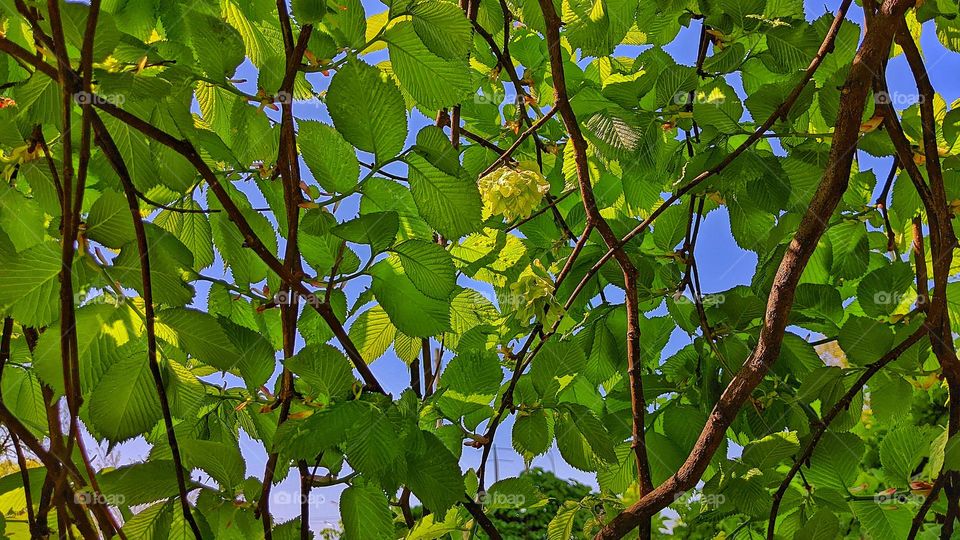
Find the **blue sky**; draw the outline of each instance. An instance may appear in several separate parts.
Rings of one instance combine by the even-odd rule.
[[[721,208],[709,214],[702,225],[696,255],[700,268],[703,293],[723,291],[737,285],[749,283],[755,268],[756,256],[737,247],[730,234],[728,218]],[[929,24],[924,27],[921,44],[933,84],[949,104],[960,97],[960,57],[944,49],[937,39],[933,27]],[[396,395],[408,386],[409,376],[406,365],[395,356],[391,350],[371,366],[388,391]],[[342,488],[315,489],[315,502],[312,506],[311,525],[315,530],[336,523],[338,519],[338,496]],[[511,448],[509,438],[511,421],[498,431],[496,455],[499,466],[490,470],[502,477],[514,475],[523,468],[523,461]],[[694,20],[690,28],[682,29],[679,37],[665,48],[679,63],[694,65],[700,24]],[[902,57],[891,59],[888,73],[891,91],[908,97],[916,95],[916,87]],[[533,465],[553,471],[561,477],[573,478],[591,485],[595,483],[592,475],[577,471],[566,465],[555,450],[534,460]],[[298,514],[296,500],[299,490],[298,481],[291,477],[275,488],[275,493],[292,495],[291,503],[271,505],[280,522]],[[266,459],[262,444],[242,438],[241,447],[247,462],[247,475],[261,476]],[[326,110],[318,100],[294,104],[296,117],[331,122]],[[148,450],[141,440],[122,445],[117,451],[124,463],[145,457]],[[861,153],[861,169],[874,169],[881,182],[889,170],[889,160],[877,160]],[[806,2],[807,17],[813,19],[834,10],[840,1]],[[673,334],[664,353],[665,357],[689,343],[691,338],[679,330]],[[337,212],[341,219],[348,219],[356,214],[358,197],[352,197],[344,202]],[[254,94],[255,72],[248,62],[240,70],[238,77],[252,81],[240,87]],[[346,288],[350,303],[368,286],[370,280],[358,279]],[[433,122],[414,111],[410,124],[410,144],[420,127]],[[475,467],[479,462],[479,452],[465,447],[462,461],[463,467]],[[363,0],[368,16],[387,9],[382,3],[372,0]],[[310,74],[309,78],[319,92],[325,89],[330,79],[320,74]],[[854,4],[848,18],[862,24],[862,11]],[[384,50],[364,58],[373,64],[386,58]],[[642,48],[630,47],[618,52],[627,56],[635,56]],[[206,298],[206,291],[201,282],[197,298]],[[206,270],[206,274],[216,274],[216,263],[214,268]],[[309,179],[309,169],[302,167],[305,177]],[[403,168],[389,169],[403,175]],[[255,206],[263,202],[253,199]],[[896,102],[902,107],[909,103]]]

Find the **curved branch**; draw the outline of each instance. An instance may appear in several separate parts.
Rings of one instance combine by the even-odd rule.
[[[467,498],[463,503],[463,505],[471,515],[475,521],[491,540],[501,540],[502,537],[490,518],[485,514],[481,505],[471,499]]]
[[[298,244],[299,206],[302,200],[301,189],[301,176],[297,153],[296,136],[292,106],[293,85],[299,64],[304,56],[312,29],[312,25],[305,25],[299,34],[294,45],[292,26],[285,0],[277,0],[277,7],[285,44],[286,58],[286,72],[278,93],[292,98],[283,100],[279,152],[277,163],[282,183],[287,232],[287,239],[284,257],[284,268],[290,276],[301,276],[303,272]],[[273,451],[269,456],[264,471],[261,495],[255,514],[262,520],[265,540],[272,540],[272,518],[269,507],[269,499],[279,454]],[[282,332],[283,358],[288,359],[294,355],[297,330],[298,301],[296,294],[290,294],[291,301],[280,304]],[[300,536],[302,540],[310,538],[308,496],[311,485],[306,480],[307,468],[305,460],[298,463],[301,476]],[[284,365],[281,376],[279,424],[283,424],[288,418],[294,391],[294,374]],[[285,280],[284,285],[292,288],[293,283]]]
[[[555,107],[542,116],[522,133],[513,144],[509,147],[490,165],[478,176],[482,177],[485,176],[499,167],[508,161],[513,153],[528,137],[532,135],[558,112]]]
[[[554,110],[558,110],[569,137],[568,144],[572,144],[579,188],[588,223],[593,225],[609,249],[614,250],[614,257],[623,273],[627,330],[626,335],[627,368],[632,410],[632,447],[635,457],[641,493],[645,495],[654,489],[645,440],[645,424],[644,420],[646,405],[643,395],[641,372],[642,362],[640,343],[638,283],[637,269],[622,246],[618,246],[618,238],[601,213],[594,196],[586,151],[587,145],[570,102],[566,85],[560,41],[560,30],[561,22],[552,0],[539,0],[545,23],[545,33],[555,97]],[[641,539],[648,539],[652,536],[649,516],[640,523]]]
[[[167,396],[157,355],[157,345],[151,269],[147,237],[134,186],[125,163],[120,152],[99,116],[92,112],[92,123],[97,135],[97,143],[104,152],[121,181],[133,222],[141,270],[146,331],[148,364],[161,407],[165,429],[173,460],[179,494],[179,499],[183,516],[197,540],[202,540],[202,533],[192,513],[187,496],[186,478]]]
[[[778,357],[799,278],[827,225],[821,216],[831,216],[847,187],[858,136],[861,117],[874,74],[879,71],[892,43],[893,35],[903,15],[914,2],[907,0],[887,0],[866,33],[850,68],[841,97],[833,140],[824,175],[775,274],[758,342],[755,348],[719,398],[690,454],[678,470],[660,486],[618,515],[597,534],[597,540],[621,538],[650,516],[672,503],[677,495],[692,488],[700,479],[723,440],[726,432],[742,406]],[[835,19],[834,28],[839,28],[840,20]]]

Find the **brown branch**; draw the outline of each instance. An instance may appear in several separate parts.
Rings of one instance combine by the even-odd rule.
[[[617,247],[619,239],[601,214],[593,194],[586,151],[587,145],[568,97],[563,66],[559,33],[561,22],[553,4],[552,0],[540,0],[540,5],[544,18],[546,30],[545,34],[554,88],[555,102],[554,110],[558,110],[569,137],[568,144],[572,145],[581,196],[588,222],[593,225],[610,250],[614,250],[614,256],[623,273],[627,319],[627,366],[632,409],[632,447],[636,460],[641,493],[645,495],[654,489],[645,442],[645,427],[644,420],[646,405],[643,395],[641,374],[642,368],[642,358],[640,344],[638,281],[637,269],[622,246]],[[652,533],[649,516],[639,521],[641,539],[649,539]]]
[[[282,101],[281,132],[277,164],[283,186],[287,239],[283,265],[286,273],[300,282],[303,274],[298,245],[299,213],[300,204],[303,200],[300,187],[301,177],[297,153],[296,136],[292,106],[292,92],[297,69],[304,55],[312,30],[312,25],[306,25],[301,31],[294,46],[292,35],[292,26],[285,0],[278,0],[277,5],[286,51],[286,72],[278,93],[291,98]],[[295,353],[297,328],[298,296],[293,292],[294,283],[285,280],[284,288],[288,289],[289,302],[280,304],[284,359],[290,359]],[[262,519],[265,540],[272,540],[272,518],[269,507],[269,498],[279,454],[273,451],[269,456],[266,464],[260,499],[255,514]],[[284,365],[281,377],[279,425],[288,419],[294,390],[294,374]],[[310,473],[302,460],[298,465],[301,475],[301,489],[306,491],[301,498],[300,534],[302,540],[310,538],[308,496],[311,485],[307,477]]]
[[[361,161],[358,163],[365,168],[372,171],[377,171],[377,173],[384,177],[403,182],[409,182],[408,178],[397,175],[381,170],[374,164],[369,163]]]
[[[77,185],[74,187],[74,175],[72,145],[72,119],[73,93],[66,82],[77,76],[70,63],[62,25],[59,3],[55,0],[47,0],[47,8],[55,57],[57,61],[57,79],[59,83],[61,102],[61,136],[63,155],[61,163],[63,187],[61,203],[61,226],[60,317],[60,335],[61,357],[65,395],[70,416],[65,455],[69,460],[79,431],[79,415],[83,400],[80,384],[79,355],[77,343],[72,269],[78,232],[79,217],[73,212],[82,202],[85,174],[85,167],[77,176]],[[67,488],[67,467],[63,467],[55,483],[54,492]],[[85,118],[87,125],[81,129],[81,151],[86,144],[87,158],[89,158],[89,125]],[[108,535],[112,535],[112,524],[100,514],[97,520]]]
[[[73,199],[75,195],[73,186],[74,172],[72,156],[72,139],[71,130],[73,97],[66,83],[74,74],[68,57],[58,2],[54,0],[47,0],[47,6],[52,36],[53,52],[57,61],[57,78],[60,85],[61,103],[61,138],[63,153],[61,163],[62,171],[63,195],[61,202],[62,266],[60,274],[60,304],[61,312],[60,337],[65,393],[71,417],[71,429],[68,433],[68,455],[72,446],[72,428],[76,425],[82,398],[79,391],[79,368],[75,366],[75,358],[74,353],[76,349],[74,312],[72,282],[72,266],[76,236],[74,232]]]
[[[121,154],[102,121],[96,113],[92,113],[92,122],[97,138],[97,143],[121,180],[135,230],[142,281],[147,347],[148,364],[161,407],[168,443],[170,447],[178,486],[180,506],[184,517],[197,540],[202,539],[202,534],[197,523],[192,514],[187,496],[188,491],[178,442],[175,434],[172,416],[164,385],[157,354],[156,326],[148,242],[133,183]]]
[[[47,419],[48,433],[51,451],[61,448],[63,442],[60,424],[60,413],[59,402],[55,399],[54,390],[44,383],[41,388]],[[54,472],[48,469],[41,490],[38,506],[36,528],[32,534],[43,536],[49,534],[48,514],[54,503],[53,491],[55,483],[54,478]],[[35,344],[37,336],[35,335],[31,338],[30,329],[24,329],[24,333],[32,353],[34,345],[30,345],[31,341]]]
[[[899,169],[899,162],[895,156],[889,173],[882,188],[881,192],[877,199],[875,204],[880,212],[884,222],[884,226],[887,237],[887,250],[899,258],[899,253],[894,233],[889,218],[887,202],[892,183],[896,176],[896,174]]]
[[[922,222],[919,216],[914,216],[912,223],[912,236],[913,234],[912,249],[916,271],[916,283],[918,302],[921,309],[925,311],[930,300],[928,289],[928,280],[922,228]]]
[[[536,133],[536,131],[552,118],[555,113],[559,111],[555,108],[547,112],[523,132],[519,136],[515,142],[509,147],[490,165],[478,176],[483,177],[498,168],[507,162],[512,154],[527,138]]]
[[[937,499],[938,494],[942,490],[947,479],[947,475],[941,472],[937,477],[929,493],[924,500],[917,512],[912,521],[911,527],[906,540],[914,540],[922,527],[924,523],[926,515]]]
[[[827,225],[821,216],[831,216],[847,187],[858,136],[861,117],[874,74],[880,70],[902,16],[913,3],[907,0],[887,0],[868,30],[852,63],[841,96],[834,135],[824,175],[775,274],[767,304],[764,322],[755,348],[719,398],[690,454],[677,471],[660,486],[618,515],[597,534],[597,540],[621,538],[643,521],[673,502],[676,495],[695,487],[724,438],[726,431],[745,402],[778,357],[799,278]],[[835,19],[831,33],[835,33],[842,19]],[[829,33],[825,43],[832,43]]]
[[[552,209],[556,209],[557,205],[572,194],[576,192],[576,189],[572,189],[563,193],[559,196],[555,198],[551,198],[544,206],[525,218],[523,218],[508,226],[508,228],[503,232],[510,232],[517,229],[527,223],[546,212]],[[569,236],[575,243],[578,237],[570,231]]]
[[[62,449],[62,441],[55,442],[51,438],[51,451],[46,450],[42,444],[33,434],[7,407],[0,395],[0,423],[4,424],[10,433],[18,438],[41,461],[48,471],[48,479],[44,484],[50,486],[52,497],[56,498],[59,508],[58,515],[64,519],[68,519],[67,512],[62,508],[69,507],[74,517],[72,522],[86,538],[95,538],[100,536],[95,532],[88,515],[75,501],[74,494],[68,482],[59,482],[62,477],[69,476],[75,480],[79,486],[85,485],[85,480],[72,462],[65,458]],[[40,524],[46,522],[46,515],[38,512],[38,533]],[[102,506],[98,502],[94,504],[95,509]],[[43,504],[41,500],[41,511]]]
[[[28,465],[22,448],[19,439],[15,434],[11,433],[11,438],[15,451],[18,466],[23,484],[25,504],[27,516],[28,530],[32,532],[36,530],[36,520],[33,507],[33,500]]]
[[[951,328],[946,306],[946,289],[953,257],[953,251],[957,244],[951,221],[951,215],[948,205],[936,136],[937,122],[934,109],[935,92],[932,86],[920,52],[904,21],[902,20],[895,39],[902,48],[922,99],[919,104],[925,164],[935,205],[934,216],[939,223],[939,236],[937,244],[931,238],[931,253],[933,257],[934,289],[933,294],[934,302],[941,305],[938,311],[940,335],[942,339],[933,344],[933,349],[942,363],[949,383],[960,389],[960,364],[954,350]],[[956,413],[951,414],[952,434],[960,432],[960,408]]]
[[[951,437],[960,432],[960,364],[955,352],[951,326],[948,314],[946,292],[954,250],[957,244],[951,221],[951,213],[948,207],[936,136],[936,120],[933,101],[935,94],[920,52],[904,21],[897,32],[896,41],[902,48],[922,99],[919,106],[922,132],[922,145],[932,198],[932,207],[927,208],[931,229],[931,254],[933,263],[934,287],[929,313],[935,327],[935,337],[932,341],[933,352],[940,363],[943,374],[947,381],[950,399],[948,433]],[[942,472],[939,477],[946,477],[943,487],[946,492],[948,509],[941,532],[941,539],[952,538],[960,500],[960,475],[952,471]],[[903,140],[899,140],[898,152],[903,152]]]
[[[499,155],[502,155],[505,151],[488,139],[476,134],[462,126],[459,129],[459,133],[465,138],[470,140],[486,149],[490,150]]]
[[[896,359],[912,346],[921,340],[927,333],[926,325],[921,327],[876,361],[866,366],[864,371],[847,391],[817,423],[808,442],[800,454],[794,458],[794,463],[772,498],[772,505],[768,520],[767,535],[768,540],[773,540],[775,531],[776,520],[781,502],[795,476],[801,469],[802,465],[808,461],[820,440],[833,420],[841,413],[849,408],[853,399],[866,385],[872,377],[888,364]]]
[[[513,85],[516,95],[515,103],[521,124],[532,128],[533,123],[526,109],[529,104],[539,116],[543,113],[535,106],[535,101],[526,90],[518,75],[509,50],[511,13],[504,0],[500,0],[500,5],[504,20],[503,32],[504,36],[502,49],[498,46],[492,35],[478,23],[474,19],[472,22],[475,30],[489,45],[499,64],[506,72]],[[552,203],[548,208],[553,214],[554,220],[568,238],[575,242],[576,238],[566,221]],[[543,145],[537,133],[532,133],[537,152],[537,159],[542,171],[542,157]],[[545,197],[549,204],[553,202],[552,197],[547,193]],[[495,147],[497,152],[502,155],[504,152]],[[462,127],[461,131],[466,132]]]
[[[401,492],[398,502],[402,514],[404,519],[404,523],[408,529],[412,529],[415,526],[416,522],[410,507],[410,500],[411,492],[408,487],[404,487]]]
[[[492,540],[502,540],[502,537],[493,523],[484,512],[482,506],[471,498],[467,497],[462,503],[474,519],[477,524],[487,535]]]

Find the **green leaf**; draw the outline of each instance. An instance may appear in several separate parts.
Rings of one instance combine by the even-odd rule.
[[[389,316],[380,305],[375,305],[368,310],[360,314],[349,329],[349,336],[357,347],[361,355],[367,363],[371,363],[385,353],[396,335],[396,327],[392,324]]]
[[[828,431],[823,436],[816,448],[810,460],[810,468],[805,470],[805,474],[810,484],[816,487],[830,487],[845,491],[854,484],[861,464],[864,447],[863,442],[853,433],[836,433]]]
[[[341,396],[351,389],[355,381],[350,363],[342,353],[330,345],[315,345],[306,347],[294,356],[284,362],[285,366],[301,378],[315,390],[327,396],[334,397]]]
[[[146,348],[132,344],[119,351],[120,358],[110,366],[93,391],[89,405],[91,426],[103,437],[113,442],[121,442],[147,432],[153,428],[162,418],[162,411],[155,384],[150,370]]]
[[[833,226],[827,230],[826,236],[831,243],[833,254],[833,264],[832,273],[838,277],[850,279],[860,277],[866,271],[868,263],[869,245],[865,228],[862,223],[846,221]]]
[[[700,126],[711,126],[724,133],[732,134],[741,131],[740,120],[743,113],[743,108],[733,88],[721,79],[718,79],[701,87],[695,92],[693,108],[694,118]]]
[[[316,121],[300,121],[297,140],[305,162],[319,184],[328,192],[348,193],[356,187],[359,176],[359,164],[354,150],[341,134],[331,126]]]
[[[542,499],[531,479],[526,477],[506,478],[496,482],[488,488],[484,503],[486,511],[502,509],[516,509],[533,507]]]
[[[374,265],[369,272],[374,278],[371,289],[377,300],[389,316],[391,323],[400,331],[409,336],[418,337],[430,337],[450,330],[450,302],[446,300],[438,300],[425,295],[418,290],[410,279],[402,271],[401,264],[394,256]]]
[[[655,85],[656,101],[658,107],[665,107],[671,105],[677,105],[685,103],[689,93],[697,88],[697,77],[694,69],[686,66],[672,65],[660,72]]]
[[[617,462],[600,468],[597,473],[597,480],[602,490],[608,491],[619,494],[624,492],[633,484],[637,481],[637,474],[636,455],[632,450],[630,442],[620,443],[615,449],[617,458]]]
[[[324,26],[336,39],[337,44],[357,48],[361,47],[366,43],[367,23],[366,16],[362,2],[358,0],[340,0],[329,8],[324,21]]]
[[[186,272],[192,270],[194,263],[193,253],[172,234],[150,223],[145,223],[146,238],[150,260],[150,273],[154,303],[176,306],[187,304],[193,299],[195,290],[185,282]],[[115,258],[111,270],[111,277],[129,285],[143,295],[143,284],[141,270],[140,247],[136,241],[123,245],[119,256]]]
[[[900,505],[882,505],[872,501],[851,501],[850,507],[854,515],[871,539],[876,540],[882,540],[896,538],[905,538],[910,530],[913,514],[910,508]]]
[[[46,217],[44,211],[35,199],[28,198],[11,186],[0,186],[0,229],[8,236],[16,251],[20,252],[43,242]],[[25,167],[21,167],[20,174],[25,173]]]
[[[913,271],[908,263],[898,262],[882,266],[868,273],[861,279],[857,289],[857,297],[861,307],[866,315],[872,317],[879,317],[888,315],[902,303],[904,292],[911,286],[913,279]]]
[[[889,326],[869,318],[859,317],[850,317],[844,324],[838,337],[838,343],[850,361],[858,365],[865,365],[877,361],[893,347],[894,335]]]
[[[231,76],[244,58],[244,44],[240,35],[236,30],[221,19],[194,10],[184,18],[190,37],[197,61],[208,77],[219,79]],[[277,90],[270,87],[269,91]]]
[[[138,512],[123,524],[122,529],[128,538],[138,540],[167,540],[173,515],[173,505],[168,501],[155,504]]]
[[[175,496],[179,493],[173,462],[168,460],[152,460],[147,462],[137,463],[121,467],[99,475],[99,481],[102,494],[109,500],[117,501],[119,505],[130,507],[150,503]],[[193,487],[191,481],[187,486],[189,491]]]
[[[292,0],[291,3],[292,12],[299,22],[306,24],[313,24],[320,23],[328,11],[326,3],[315,0]]]
[[[581,507],[576,501],[565,501],[548,525],[548,540],[568,540],[573,537],[573,529],[576,516]]]
[[[198,271],[213,265],[214,259],[212,229],[209,219],[202,213],[196,212],[202,208],[195,201],[189,199],[179,203],[171,205],[175,208],[190,210],[191,212],[179,212],[168,210],[161,211],[154,219],[153,223],[174,235],[180,242],[190,250],[194,257],[193,269]]]
[[[607,430],[593,411],[582,405],[569,403],[564,406],[570,414],[571,418],[597,457],[608,464],[617,462],[617,457],[614,451],[613,442]]]
[[[33,372],[8,364],[3,368],[2,390],[3,402],[16,418],[29,427],[42,433],[47,429],[46,408],[39,380]]]
[[[514,422],[511,439],[514,449],[528,459],[545,453],[551,446],[553,439],[551,418],[547,416],[544,410],[540,409],[524,413],[519,413]]]
[[[351,466],[362,474],[376,477],[390,469],[395,460],[400,454],[401,449],[397,444],[397,433],[390,421],[376,410],[366,421],[356,424],[347,432],[346,455]]]
[[[565,24],[566,35],[573,48],[582,48],[585,55],[605,56],[613,53],[615,47],[623,40],[631,26],[639,3],[635,0],[562,0],[560,15]]]
[[[343,540],[391,540],[395,538],[393,523],[393,514],[388,505],[388,501],[384,493],[374,486],[367,484],[349,486],[340,496],[340,513],[343,524]]]
[[[750,443],[744,447],[741,459],[747,464],[762,470],[772,468],[800,450],[800,444],[796,432],[781,432],[772,434]]]
[[[398,21],[384,33],[383,38],[388,44],[391,66],[405,91],[409,93],[418,104],[430,112],[444,107],[456,105],[474,89],[465,56],[455,59],[445,59],[431,52],[418,35],[411,21]]]
[[[224,329],[215,318],[207,313],[191,309],[174,308],[161,311],[157,313],[158,336],[174,344],[199,361],[224,371],[232,369],[237,363],[241,355],[240,351],[236,348]],[[163,333],[164,327],[170,331]]]
[[[414,4],[411,9],[413,27],[417,35],[430,52],[444,59],[461,59],[466,58],[472,39],[472,28],[463,11],[460,7],[453,3],[440,0],[424,0]]]
[[[92,57],[95,62],[100,62],[106,59],[114,50],[120,41],[121,37],[112,15],[102,10],[98,15],[96,23]],[[89,7],[85,5],[72,3],[65,3],[61,8],[63,24],[64,36],[68,44],[80,50],[86,30]]]
[[[193,467],[199,468],[206,472],[218,483],[220,487],[228,492],[234,491],[244,481],[245,465],[237,440],[216,441],[206,440],[186,439],[181,442],[181,451],[186,463]]]
[[[393,244],[399,227],[399,219],[397,213],[392,211],[364,214],[355,219],[338,225],[332,229],[333,234],[345,240],[356,243],[370,245],[375,254],[383,251]]]
[[[338,131],[350,143],[359,149],[374,154],[378,164],[396,156],[402,149],[405,141],[407,125],[406,110],[402,96],[394,83],[381,70],[359,61],[350,61],[337,71],[330,83],[326,100],[329,113]]]
[[[482,224],[482,210],[483,206],[477,184],[464,176],[452,176],[440,170],[419,154],[411,153],[406,158],[409,170],[410,189],[421,216],[442,235],[451,240],[479,230]]]
[[[58,302],[60,289],[59,278],[61,267],[61,250],[59,244],[53,241],[46,241],[22,252],[0,266],[0,308],[25,326],[42,327],[56,321],[59,316]]]
[[[399,256],[404,272],[418,290],[428,296],[439,299],[447,299],[456,287],[456,270],[450,253],[441,246],[435,243],[412,239],[394,246],[393,251]]]
[[[884,474],[890,487],[908,487],[914,471],[920,463],[930,445],[930,440],[921,429],[915,426],[902,426],[887,433],[880,444],[880,458]]]
[[[118,248],[135,239],[135,236],[131,214],[125,196],[112,191],[104,191],[94,203],[86,220],[87,225],[86,232],[87,237],[111,248]]]
[[[486,353],[458,354],[447,366],[442,373],[440,381],[441,392],[437,403],[441,410],[451,419],[458,419],[478,409],[489,405],[500,386],[503,376],[502,370],[496,358]]]
[[[831,540],[836,539],[839,531],[839,521],[836,516],[829,510],[825,508],[821,508],[814,513],[800,530],[795,533],[794,540]]]
[[[436,436],[428,432],[421,432],[424,443],[420,451],[407,454],[408,485],[415,496],[428,508],[437,513],[442,513],[465,497],[466,489],[457,459]]]

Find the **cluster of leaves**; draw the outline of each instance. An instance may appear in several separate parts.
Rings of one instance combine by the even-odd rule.
[[[270,525],[269,486],[299,472],[304,487],[347,483],[339,501],[345,539],[437,538],[487,527],[483,513],[549,507],[549,538],[592,535],[642,495],[634,449],[634,402],[645,399],[644,444],[653,486],[663,484],[687,460],[724,389],[756,346],[775,275],[829,162],[832,132],[862,29],[843,19],[826,57],[805,86],[805,70],[831,32],[832,14],[812,18],[800,0],[562,0],[552,3],[563,23],[558,66],[545,40],[551,19],[534,0],[453,3],[446,0],[394,0],[378,10],[354,1],[281,0],[98,1],[95,26],[88,4],[0,0],[0,140],[5,180],[0,187],[0,312],[5,318],[1,420],[43,464],[0,478],[0,491],[31,508],[2,508],[36,521],[58,478],[119,510],[125,537],[286,538],[308,530],[307,517]],[[669,529],[693,538],[765,530],[773,494],[823,418],[852,387],[856,395],[831,423],[780,504],[777,538],[904,537],[929,483],[960,464],[947,430],[940,367],[926,338],[904,350],[863,388],[853,386],[865,369],[923,325],[915,277],[929,262],[909,257],[914,218],[927,213],[906,172],[891,176],[892,203],[874,204],[878,173],[855,166],[844,194],[801,277],[778,358],[705,468],[698,495],[675,501]],[[528,462],[556,447],[569,466],[596,474],[599,494],[547,494],[526,475],[485,486],[483,471],[497,428],[508,415],[511,444]],[[701,220],[727,222],[737,245],[758,259],[753,280],[709,298],[700,290],[694,250]],[[86,455],[60,417],[62,398],[90,438],[113,445],[139,437],[151,445],[147,461],[68,476],[69,460],[55,461],[64,441],[81,465]],[[947,201],[960,200],[960,103],[933,100]],[[960,51],[960,21],[955,1],[928,0],[906,16],[913,38],[932,23],[943,46]],[[621,248],[637,272],[637,288],[629,290],[589,207],[589,199],[617,237],[656,219]],[[387,395],[370,365],[390,350],[411,368],[410,388]],[[857,149],[876,158],[896,153],[869,100]],[[587,139],[583,164],[554,105],[558,69],[564,75],[570,111]],[[664,48],[700,28],[702,52],[696,66],[679,64]],[[248,436],[273,457],[265,474],[247,469],[240,439]],[[641,397],[631,393],[626,336],[639,329]],[[92,66],[92,93],[77,90],[57,58]],[[920,108],[902,110],[900,120],[922,163]],[[80,227],[69,236],[71,173],[86,176],[77,193]],[[811,332],[836,341],[836,358],[828,366],[807,337]],[[489,173],[517,184],[518,201],[489,193]],[[714,169],[771,116],[769,131],[733,161]],[[320,105],[330,121],[291,116],[304,100]],[[950,323],[960,323],[960,289],[949,283]],[[639,328],[631,328],[622,289],[640,306]],[[83,519],[63,500],[52,511],[77,527]],[[690,345],[664,355],[667,341],[679,329]],[[786,95],[803,88],[787,113],[775,115]],[[710,177],[678,197],[668,196],[705,173]],[[178,467],[208,476],[177,482]],[[82,154],[94,114],[95,147]],[[410,493],[430,512],[410,513]],[[73,290],[73,310],[64,311],[63,290]],[[296,124],[295,143],[285,131],[286,119]],[[461,464],[479,456],[479,471]]]

